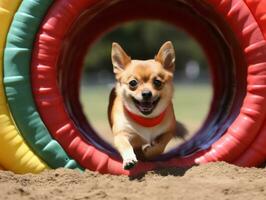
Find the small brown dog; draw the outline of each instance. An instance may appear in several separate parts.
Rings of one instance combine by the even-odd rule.
[[[124,169],[130,169],[138,162],[137,157],[143,157],[146,159],[151,159],[157,156],[163,152],[166,146],[171,139],[178,134],[184,135],[185,128],[180,123],[176,122],[172,103],[173,91],[173,78],[175,67],[175,52],[171,42],[166,42],[160,49],[154,60],[132,60],[124,51],[119,44],[113,42],[112,49],[112,58],[113,70],[117,81],[115,89],[111,92],[108,111],[110,123],[114,137],[114,144],[122,157]]]

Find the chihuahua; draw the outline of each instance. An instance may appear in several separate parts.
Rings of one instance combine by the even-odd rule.
[[[164,43],[157,54],[154,59],[148,60],[132,60],[126,53],[118,43],[113,43],[111,57],[112,58],[113,70],[116,80],[116,85],[110,95],[108,111],[109,122],[114,136],[114,144],[123,159],[123,167],[128,170],[134,167],[137,163],[139,158],[149,160],[154,158],[164,152],[165,147],[172,138],[177,135],[184,136],[186,131],[183,125],[176,121],[173,108],[172,100],[174,88],[173,85],[173,79],[175,68],[175,52],[172,43],[169,41]]]

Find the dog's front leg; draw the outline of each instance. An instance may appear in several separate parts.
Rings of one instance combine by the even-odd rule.
[[[154,140],[151,145],[147,145],[146,148],[143,149],[143,151],[145,158],[150,159],[152,159],[157,156],[163,153],[166,146],[173,136],[172,137],[172,133],[168,132],[170,133],[166,133],[162,135],[161,135]]]
[[[126,133],[121,133],[116,134],[114,138],[114,144],[117,149],[122,157],[123,161],[123,168],[127,170],[132,168],[136,165],[138,161],[135,154],[132,146],[130,142],[130,135]]]

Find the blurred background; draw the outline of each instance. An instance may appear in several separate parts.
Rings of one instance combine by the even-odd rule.
[[[189,138],[197,132],[208,113],[210,104],[212,97],[212,89],[209,71],[208,62],[202,50],[197,42],[184,31],[164,22],[156,21],[138,21],[127,23],[115,28],[110,32],[105,35],[92,46],[88,52],[84,62],[84,71],[82,79],[82,83],[80,100],[83,105],[84,111],[90,123],[95,130],[107,142],[112,143],[112,137],[107,117],[107,110],[109,94],[115,82],[112,70],[111,55],[111,46],[112,42],[118,42],[132,59],[152,59],[158,51],[161,46],[164,42],[169,40],[173,42],[176,53],[175,92],[173,101],[175,109],[175,113],[177,120],[183,123],[189,131]]]

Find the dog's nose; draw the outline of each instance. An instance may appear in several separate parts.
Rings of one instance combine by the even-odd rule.
[[[152,96],[152,92],[148,90],[144,90],[143,92],[142,90],[142,96],[144,100],[147,100],[151,98]]]

